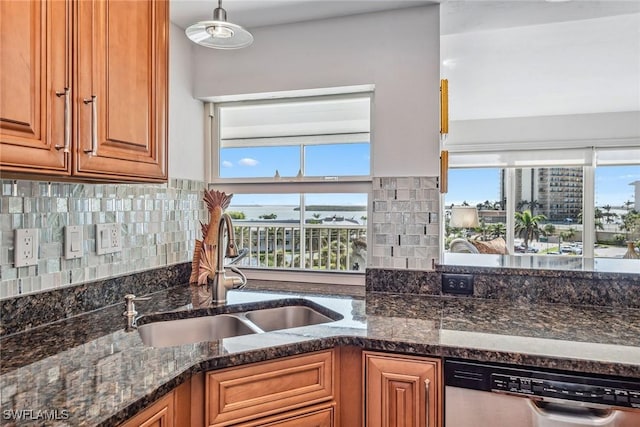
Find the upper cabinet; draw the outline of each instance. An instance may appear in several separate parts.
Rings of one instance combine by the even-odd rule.
[[[2,29],[0,67],[0,171],[58,176],[68,176],[94,180],[164,182],[167,178],[168,79],[168,1],[159,0],[25,1],[1,1],[0,25]]]
[[[70,99],[71,82],[70,75],[70,3],[63,1],[43,1],[0,1],[0,171],[36,172],[57,175],[65,175],[70,173],[69,157],[65,154],[65,140],[70,143],[71,110]]]

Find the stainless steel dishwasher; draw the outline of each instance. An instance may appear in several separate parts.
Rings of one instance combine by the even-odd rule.
[[[528,369],[503,365],[454,360],[445,360],[445,427],[629,427],[640,427],[640,381],[595,376],[568,374],[548,370]]]

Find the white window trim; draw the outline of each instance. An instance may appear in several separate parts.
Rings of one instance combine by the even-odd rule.
[[[218,121],[220,105],[245,104],[256,102],[256,99],[247,98],[240,101],[233,101],[205,104],[205,137],[208,142],[205,146],[205,174],[209,183],[208,187],[231,194],[236,193],[272,194],[277,193],[360,193],[367,194],[368,200],[372,199],[372,172],[374,155],[373,134],[373,122],[371,121],[369,134],[370,148],[370,174],[365,176],[314,177],[248,178],[219,178],[219,150],[220,138]],[[334,271],[290,270],[243,267],[243,271],[248,279],[308,283],[325,283],[329,280],[331,284],[365,286],[365,271],[336,272]],[[367,95],[370,99],[371,110],[370,117],[373,117],[373,91],[353,91],[355,92],[321,95],[324,99],[341,98],[351,95]],[[367,217],[372,218],[372,203],[367,203]],[[311,97],[307,96],[293,97],[298,101],[306,99],[317,99],[318,95]],[[371,221],[367,221],[367,235],[372,236]],[[275,100],[270,98],[269,102],[287,102],[291,97]],[[367,251],[367,265],[371,262],[371,251]]]

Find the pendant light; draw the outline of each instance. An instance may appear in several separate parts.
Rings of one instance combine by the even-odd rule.
[[[226,21],[226,12],[222,7],[222,0],[218,0],[218,6],[213,13],[213,20],[209,21],[202,21],[188,27],[185,32],[188,38],[199,45],[211,48],[224,49],[237,49],[249,46],[253,41],[253,35],[240,26]]]

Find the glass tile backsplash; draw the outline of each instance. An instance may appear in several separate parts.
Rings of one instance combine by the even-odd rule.
[[[172,179],[166,184],[87,184],[13,180],[1,180],[0,215],[1,248],[0,253],[0,298],[7,298],[174,264],[190,261],[193,255],[194,240],[200,237],[200,220],[207,222],[208,216],[202,198],[205,182],[177,179]],[[14,268],[14,229],[35,228],[39,230],[38,264],[34,266]],[[102,255],[96,255],[95,224],[116,222],[120,227],[123,248],[121,252]],[[67,224],[83,226],[83,258],[64,260],[64,228]]]

